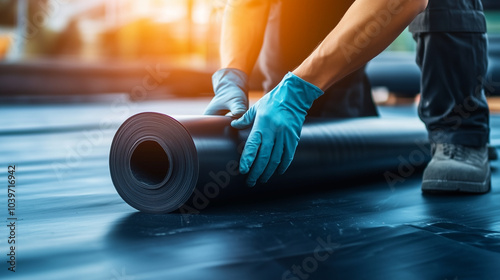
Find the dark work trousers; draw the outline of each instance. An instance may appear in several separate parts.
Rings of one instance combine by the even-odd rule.
[[[354,0],[283,0],[273,3],[268,21],[264,42],[258,63],[260,70],[264,76],[263,88],[266,93],[272,90],[281,80],[286,73],[295,69],[315,48],[337,24]],[[365,67],[362,67],[326,90],[324,95],[315,101],[312,107],[308,112],[308,116],[321,117],[336,117],[340,118],[370,116],[378,115],[376,108],[371,95],[371,87],[365,72]]]
[[[409,29],[417,43],[417,51],[416,60],[422,72],[421,89],[422,94],[418,110],[419,116],[428,129],[430,142],[441,143],[450,143],[471,146],[483,146],[489,141],[489,111],[483,89],[482,81],[486,81],[487,62],[487,51],[486,24],[480,0],[430,0],[427,9],[416,17],[414,21],[410,24]]]

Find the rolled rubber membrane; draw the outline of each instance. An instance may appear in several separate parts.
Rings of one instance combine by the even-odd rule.
[[[229,126],[232,118],[221,116],[184,116],[174,117],[158,113],[147,112],[135,115],[126,120],[119,128],[112,142],[109,159],[111,178],[118,193],[129,205],[143,212],[156,213],[166,213],[178,210],[182,212],[197,213],[216,201],[228,201],[235,197],[256,195],[258,197],[270,192],[293,192],[315,186],[334,187],[342,180],[376,174],[390,174],[389,179],[404,179],[412,169],[426,163],[430,159],[426,129],[418,119],[389,119],[372,117],[336,120],[328,119],[309,119],[305,122],[293,162],[283,175],[274,174],[267,184],[258,184],[252,188],[247,187],[245,183],[246,176],[238,172],[239,159],[250,130],[237,130]]]

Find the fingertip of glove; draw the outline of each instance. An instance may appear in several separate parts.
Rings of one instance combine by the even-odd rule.
[[[232,112],[228,112],[225,116],[231,117],[232,118],[236,120],[237,119],[241,118],[245,112],[235,112],[237,113]]]
[[[288,168],[288,166],[284,167],[280,167],[277,172],[279,175],[283,175],[285,173]]]
[[[247,174],[249,170],[248,169],[246,166],[240,166],[239,170],[241,174]]]
[[[231,126],[234,128],[238,129],[243,128],[243,126],[240,120],[241,119],[237,119],[232,121],[231,122]]]
[[[247,186],[250,187],[254,187],[256,185],[256,181],[247,181]]]
[[[242,117],[245,113],[247,111],[243,110],[237,110],[239,111],[235,111],[231,112],[232,116],[232,117],[237,118],[238,118]]]

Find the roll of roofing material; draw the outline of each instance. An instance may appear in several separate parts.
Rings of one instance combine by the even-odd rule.
[[[427,142],[427,134],[423,125],[416,119],[399,119],[365,118],[341,120],[316,119],[306,121],[293,162],[284,175],[274,175],[268,183],[249,188],[245,184],[245,176],[238,173],[238,162],[249,130],[237,131],[230,126],[231,118],[219,116],[191,116],[173,117],[158,113],[140,113],[127,119],[118,130],[113,140],[110,153],[110,172],[113,183],[120,196],[131,206],[141,211],[153,213],[165,213],[177,210],[190,213],[200,211],[213,201],[228,200],[238,196],[263,195],[267,192],[288,192],[320,185],[334,187],[339,180],[373,174],[386,174],[386,180],[401,180],[428,161],[430,157]]]
[[[368,63],[366,70],[368,76],[372,87],[385,87],[390,92],[394,93],[398,96],[405,97],[415,97],[420,91],[420,86],[421,74],[420,70],[415,62],[415,54],[411,53],[404,53],[388,52],[381,54]]]

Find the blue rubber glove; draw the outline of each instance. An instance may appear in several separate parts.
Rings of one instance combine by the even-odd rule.
[[[280,174],[284,173],[292,161],[300,136],[302,127],[308,110],[312,105],[314,100],[323,94],[323,91],[314,85],[289,72],[277,86],[258,101],[238,120],[234,120],[231,124],[234,128],[241,129],[247,128],[254,123],[244,148],[240,161],[240,172],[244,174],[249,173],[247,180],[248,186],[254,186],[259,178],[262,183],[266,183],[276,170]]]
[[[232,68],[225,68],[219,70],[212,75],[212,82],[215,96],[208,105],[204,113],[206,115],[225,115],[228,113],[233,116],[238,117],[242,116],[248,109],[248,99],[247,95],[248,91],[248,78],[247,74],[240,70]]]

